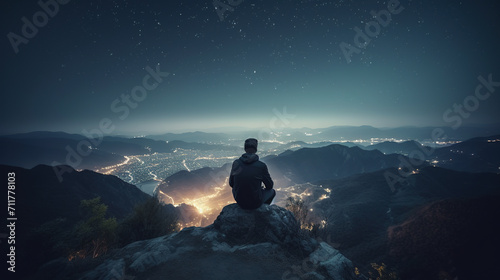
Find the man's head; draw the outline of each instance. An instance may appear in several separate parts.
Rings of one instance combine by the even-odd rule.
[[[244,147],[246,153],[255,153],[257,152],[258,140],[253,138],[250,138],[245,140]]]

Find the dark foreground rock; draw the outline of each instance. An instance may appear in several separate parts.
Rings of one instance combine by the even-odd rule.
[[[326,243],[304,237],[299,232],[299,227],[291,212],[275,205],[265,205],[253,211],[244,210],[235,204],[225,206],[214,224],[203,228],[197,227],[186,228],[177,233],[153,239],[133,243],[111,254],[97,266],[89,270],[77,273],[66,264],[66,269],[61,261],[46,265],[45,271],[57,271],[57,275],[51,274],[51,279],[63,278],[82,279],[234,279],[242,280],[267,279],[354,279],[354,268],[351,262],[338,251]]]

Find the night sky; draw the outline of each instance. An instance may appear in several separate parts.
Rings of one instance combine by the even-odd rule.
[[[377,127],[412,126],[459,126],[459,121],[466,125],[487,125],[500,122],[500,80],[500,1],[411,1],[407,0],[395,1],[239,1],[80,1],[46,0],[50,15],[35,1],[10,0],[1,2],[1,57],[1,134],[41,130],[63,131],[76,133],[97,128],[103,119],[113,126],[112,134],[129,134],[213,130],[223,127],[267,127],[277,113],[292,115],[280,126],[317,128],[335,125],[372,125]],[[481,75],[487,81],[490,74],[494,91],[489,95],[487,86],[481,87],[477,98],[474,94]],[[350,63],[340,46],[350,45]],[[355,43],[356,29],[363,33]],[[37,22],[36,32],[29,26]],[[382,15],[376,19],[370,11]],[[162,73],[151,76],[157,70]]]

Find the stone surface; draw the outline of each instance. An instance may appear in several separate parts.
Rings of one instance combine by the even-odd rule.
[[[231,204],[224,207],[222,211],[214,223],[214,227],[221,233],[225,235],[230,242],[239,243],[248,243],[271,242],[278,244],[282,244],[295,245],[299,243],[298,234],[299,226],[295,218],[291,212],[285,209],[275,205],[270,206],[265,204],[255,210],[245,210],[241,208],[236,204]]]
[[[290,211],[274,205],[265,205],[255,210],[244,210],[235,204],[225,206],[213,225],[205,227],[191,227],[170,235],[132,243],[112,253],[96,267],[83,273],[79,272],[67,273],[59,278],[78,279],[216,279],[236,279],[240,280],[269,279],[351,279],[354,269],[351,262],[338,251],[326,243],[317,241],[299,234],[299,225]],[[303,265],[309,263],[313,266]]]

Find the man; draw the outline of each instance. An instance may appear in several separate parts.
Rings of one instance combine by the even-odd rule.
[[[244,148],[246,153],[236,160],[233,163],[229,179],[229,184],[232,188],[233,197],[240,206],[244,209],[255,209],[259,207],[264,203],[270,205],[276,194],[275,190],[273,188],[273,181],[271,178],[266,164],[260,161],[258,155],[256,155],[258,142],[257,139],[250,138],[245,141]],[[262,182],[265,186],[265,190],[262,186]]]

